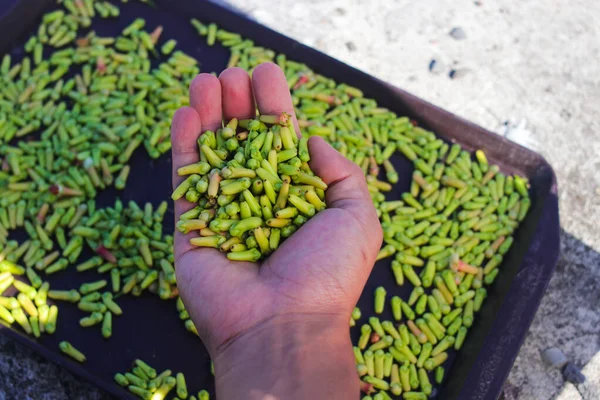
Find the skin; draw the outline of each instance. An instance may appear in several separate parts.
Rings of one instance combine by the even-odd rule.
[[[357,398],[359,387],[349,335],[348,322],[373,266],[382,241],[382,231],[361,170],[319,137],[309,139],[310,166],[329,186],[326,195],[327,209],[319,213],[299,229],[262,263],[232,262],[216,249],[194,248],[188,241],[197,234],[175,233],[175,251],[178,288],[187,308],[215,364],[216,386],[218,399],[302,399],[313,398],[346,399]],[[202,132],[219,129],[223,120],[254,118],[256,105],[261,114],[293,113],[293,106],[284,73],[275,64],[266,63],[257,67],[250,78],[247,72],[238,68],[227,69],[217,78],[209,74],[199,74],[190,86],[190,106],[177,110],[172,122],[173,184],[178,185],[183,179],[176,174],[177,168],[198,161],[197,139]],[[194,205],[181,200],[175,203],[175,220]]]

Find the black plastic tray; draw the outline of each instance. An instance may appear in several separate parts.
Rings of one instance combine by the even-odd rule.
[[[101,20],[92,27],[101,35],[115,35],[134,17],[144,17],[151,28],[159,24],[165,27],[164,37],[177,38],[179,48],[200,60],[203,72],[221,71],[226,65],[228,51],[220,46],[208,47],[188,23],[191,16],[206,22],[215,22],[225,29],[238,32],[261,45],[287,54],[290,59],[304,62],[319,73],[361,88],[368,97],[375,98],[380,105],[415,119],[419,124],[434,131],[446,140],[459,143],[468,150],[485,149],[490,162],[499,164],[504,172],[518,173],[529,178],[533,202],[529,214],[515,235],[515,243],[505,258],[501,272],[489,292],[489,296],[470,331],[463,349],[451,358],[452,365],[447,371],[447,378],[438,391],[438,399],[496,399],[499,394],[542,298],[557,261],[559,249],[559,223],[556,179],[553,170],[543,157],[439,108],[220,6],[206,1],[180,0],[155,0],[157,9],[135,2],[122,3],[120,20]],[[210,374],[208,356],[199,340],[184,329],[176,314],[174,302],[164,302],[150,295],[138,299],[126,298],[122,300],[124,315],[114,320],[114,335],[108,342],[102,338],[98,329],[81,329],[77,322],[82,315],[74,305],[61,304],[57,333],[35,340],[11,329],[0,330],[31,347],[48,358],[121,398],[134,398],[112,381],[113,373],[126,371],[134,358],[142,358],[160,370],[168,368],[186,373],[190,392],[201,389],[213,390],[213,379]],[[141,149],[134,155],[131,176],[124,194],[109,190],[101,193],[97,200],[98,206],[110,205],[116,197],[157,204],[170,195],[170,157],[164,156],[157,162],[151,162]],[[50,0],[12,0],[16,4],[0,17],[0,54],[8,50],[17,58],[21,55],[23,43],[39,22],[40,15],[55,3]],[[393,281],[387,260],[376,264],[359,304],[364,311],[373,309],[373,289],[380,285],[386,286],[389,293],[408,295],[409,287],[398,288]],[[51,278],[52,288],[69,288],[97,277],[93,272],[82,274],[70,271]],[[405,158],[397,157],[393,159],[401,178],[390,197],[397,197],[408,188],[412,166]],[[88,362],[80,365],[63,356],[58,349],[58,340],[69,340],[88,355]],[[168,215],[168,230],[174,227]]]

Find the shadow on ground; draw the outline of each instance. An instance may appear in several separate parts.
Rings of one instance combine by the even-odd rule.
[[[0,400],[12,400],[17,393],[21,399],[52,400],[61,400],[65,399],[76,400],[117,400],[89,383],[84,381],[33,351],[27,347],[0,333],[0,348],[2,352],[0,359]]]
[[[551,399],[563,389],[564,383],[560,372],[546,367],[542,364],[540,351],[555,346],[561,349],[576,366],[583,368],[600,350],[600,254],[567,232],[561,230],[561,254],[555,272],[522,348],[519,353],[504,389],[501,399],[507,400],[520,399]],[[588,380],[598,380],[598,374],[588,374]],[[588,394],[582,393],[584,399],[592,399]]]
[[[568,358],[582,369],[600,350],[600,282],[600,254],[563,230],[561,236],[561,255],[554,275],[506,384],[501,399],[505,400],[524,399],[551,399],[561,392],[564,383],[560,372],[546,368],[541,361],[540,350],[553,346],[561,348]],[[0,334],[0,348],[4,349],[0,365],[0,400],[8,393],[20,393],[23,398],[90,400],[112,400],[113,397],[86,383],[25,347]],[[588,380],[598,379],[598,374],[588,374]],[[582,391],[584,399],[591,400],[590,395]]]

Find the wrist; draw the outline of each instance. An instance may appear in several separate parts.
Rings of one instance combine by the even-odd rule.
[[[260,323],[224,344],[215,351],[214,358],[217,393],[220,399],[239,398],[260,399],[269,397],[292,399],[299,398],[336,398],[345,399],[355,397],[358,392],[358,376],[356,372],[351,347],[348,324],[345,319],[337,315],[292,314],[273,317]],[[310,387],[305,384],[311,382]]]

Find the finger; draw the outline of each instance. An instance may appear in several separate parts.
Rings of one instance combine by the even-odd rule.
[[[172,163],[173,171],[172,175],[173,181],[173,188],[177,187],[184,178],[177,175],[177,169],[181,167],[198,161],[199,159],[197,144],[197,140],[200,134],[202,127],[201,120],[197,112],[192,107],[181,107],[174,115],[171,127],[172,155]]]
[[[219,79],[221,85],[222,101],[222,111],[224,120],[227,121],[233,118],[244,119],[254,118],[256,114],[256,109],[250,76],[246,71],[240,68],[228,68],[220,74]]]
[[[203,131],[209,130],[214,131],[221,127],[222,122],[221,97],[221,86],[218,78],[210,74],[204,73],[196,76],[190,85],[190,104],[197,112],[202,122]]]
[[[275,64],[269,62],[258,65],[254,70],[252,74],[252,82],[254,93],[260,114],[272,115],[284,112],[290,114],[293,118],[295,128],[298,135],[300,134],[300,130],[296,118],[288,84],[283,71]]]
[[[180,137],[184,138],[179,149],[184,152],[185,156],[180,155],[176,156],[175,149],[175,139],[173,142],[173,183],[183,180],[176,176],[176,168],[198,161],[199,157],[196,141],[201,132],[208,130],[216,130],[221,127],[222,116],[221,109],[221,89],[219,80],[211,74],[198,74],[190,85],[190,107],[182,109],[182,116],[176,120],[174,116],[172,137],[176,139]],[[176,230],[174,237],[174,250],[177,258],[194,247],[188,242],[191,237],[197,236],[196,232],[185,235]],[[196,205],[181,199],[175,202],[175,222],[179,221],[179,216]],[[195,118],[189,116],[193,111]]]
[[[310,137],[309,142],[309,150],[311,158],[309,163],[312,169],[328,186],[326,193],[326,201],[328,208],[340,208],[351,212],[364,226],[368,234],[374,235],[375,239],[381,235],[381,228],[371,197],[369,193],[364,175],[360,167],[343,156],[333,148],[320,137]]]
[[[174,190],[185,178],[177,175],[177,169],[183,166],[198,162],[199,158],[197,146],[197,138],[199,137],[202,127],[201,121],[197,112],[192,107],[184,107],[177,110],[173,118],[171,129],[172,153],[172,181]],[[176,230],[175,239],[175,254],[181,254],[192,246],[189,243],[190,235],[186,236]],[[196,206],[183,198],[176,201],[174,206],[175,222],[179,221],[180,215],[184,212]]]

